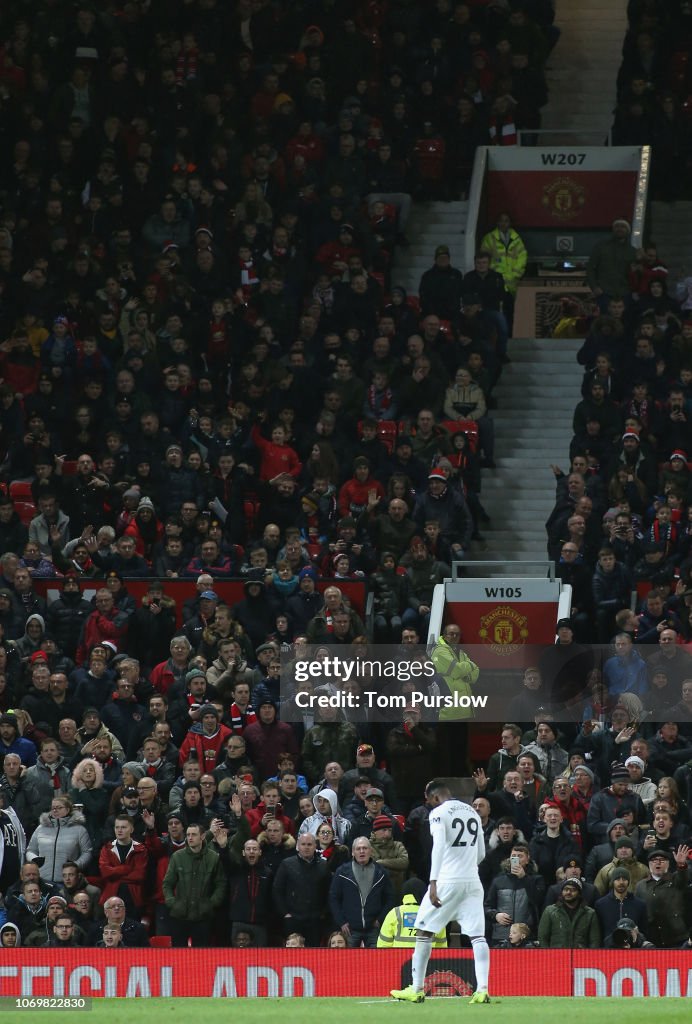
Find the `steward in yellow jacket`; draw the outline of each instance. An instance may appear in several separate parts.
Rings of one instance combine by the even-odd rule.
[[[460,697],[472,697],[472,688],[479,676],[479,668],[466,654],[461,647],[452,646],[441,636],[430,651],[430,658],[436,670],[444,680],[452,697],[456,694]],[[439,721],[459,721],[473,717],[473,708],[458,706],[447,707],[441,706],[439,713]]]
[[[377,948],[412,948],[415,944],[416,931],[414,924],[421,901],[426,891],[425,883],[416,877],[406,882],[402,890],[402,904],[390,910],[383,921],[377,942]],[[433,948],[447,948],[446,929],[442,928],[433,939]]]
[[[501,214],[498,220],[496,228],[484,236],[481,243],[480,250],[489,253],[491,257],[490,267],[502,275],[506,290],[512,295],[516,294],[520,280],[525,274],[527,262],[527,251],[519,234],[512,228],[510,219],[507,214]]]

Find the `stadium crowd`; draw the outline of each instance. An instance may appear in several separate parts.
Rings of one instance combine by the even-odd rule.
[[[442,239],[415,299],[396,286],[390,270],[413,201],[462,193],[478,143],[512,144],[518,127],[536,127],[546,92],[541,68],[556,37],[550,3],[344,2],[131,3],[102,9],[45,0],[3,11],[0,81],[2,228],[0,235],[0,413],[3,493],[0,499],[0,825],[3,946],[32,945],[260,944],[388,945],[410,940],[398,909],[414,907],[430,866],[424,784],[435,771],[445,726],[409,707],[393,728],[299,708],[293,695],[279,717],[282,650],[297,658],[306,643],[413,642],[426,635],[432,589],[479,533],[481,468],[493,469],[492,388],[506,360],[512,297],[527,261],[518,236],[504,217],[483,241],[474,269],[462,276]],[[528,713],[502,730],[502,752],[475,779],[490,852],[484,864],[489,935],[495,944],[588,945],[619,942],[623,915],[657,946],[681,945],[687,938],[686,870],[690,780],[684,725],[665,725],[648,741],[604,703],[607,726],[552,726],[527,672]],[[354,586],[373,595],[372,636],[348,593]],[[459,629],[449,625],[444,636],[456,665]],[[230,604],[220,598],[240,578],[244,596]],[[146,581],[139,604],[128,591],[128,580]],[[179,580],[191,581],[189,600],[175,598]]]
[[[616,145],[651,145],[653,149],[652,197],[667,202],[690,197],[689,172],[692,144],[690,95],[692,91],[692,81],[689,56],[692,33],[692,9],[686,0],[675,0],[669,3],[658,0],[632,0],[627,4],[628,30],[623,44],[622,61],[617,80],[617,103],[612,131],[612,142]]]

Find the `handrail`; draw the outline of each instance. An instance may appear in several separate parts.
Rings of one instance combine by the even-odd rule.
[[[487,171],[488,153],[488,146],[479,146],[476,150],[469,192],[468,207],[464,244],[464,268],[465,272],[472,270],[474,266],[477,245],[476,238],[480,209],[480,204]]]
[[[523,145],[522,139],[525,135],[526,138],[537,139],[538,136],[547,135],[556,135],[570,137],[596,136],[598,140],[595,145],[612,146],[612,133],[611,129],[605,131],[599,129],[583,130],[555,129],[547,129],[538,128],[534,129],[525,129],[517,131],[518,145]],[[537,146],[539,142],[533,141],[528,144],[532,146]],[[589,143],[583,143],[585,146]]]
[[[637,249],[642,248],[645,226],[648,197],[648,189],[650,177],[652,152],[650,146],[643,146],[641,150],[640,168],[638,173],[632,222],[631,243]]]
[[[452,562],[452,581],[463,581],[464,577],[458,575],[458,568],[472,568],[477,569],[481,567],[486,568],[509,570],[520,568],[524,569],[531,566],[538,567],[545,573],[551,582],[555,582],[555,562],[551,560],[535,560],[516,561],[500,560],[481,560],[477,561],[461,560]]]

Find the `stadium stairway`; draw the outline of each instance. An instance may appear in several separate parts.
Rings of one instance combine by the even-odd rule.
[[[655,201],[651,203],[649,222],[647,226],[646,237],[655,240],[660,257],[669,268],[668,288],[671,296],[675,298],[675,286],[678,280],[685,275],[683,271],[687,267],[687,275],[692,272],[692,201],[670,203]]]
[[[549,465],[556,464],[568,472],[573,410],[580,399],[581,376],[576,363],[576,353],[582,344],[581,340],[531,339],[512,339],[509,352],[512,362],[505,366],[501,379],[494,392],[498,408],[491,412],[496,429],[495,470],[483,470],[481,501],[491,517],[491,523],[480,528],[485,539],[484,550],[474,543],[469,560],[543,560],[547,558],[545,524],[555,501],[555,479]],[[480,569],[478,575],[502,575]]]
[[[464,201],[448,202],[429,202],[414,204],[405,232],[412,243],[407,247],[397,247],[391,277],[392,285],[404,286],[408,294],[417,294],[422,273],[433,266],[435,249],[441,243],[449,246],[452,265],[465,273],[466,268],[463,260],[466,224],[468,211],[468,202]]]
[[[584,132],[583,144],[600,145],[611,127],[616,100],[616,78],[621,61],[622,47],[627,28],[627,0],[579,0],[557,0],[555,23],[561,30],[561,37],[549,58],[546,74],[550,100],[542,112],[542,129],[563,130],[570,133]],[[541,140],[542,145],[558,144],[562,145],[579,144],[580,140],[571,135],[546,137]]]

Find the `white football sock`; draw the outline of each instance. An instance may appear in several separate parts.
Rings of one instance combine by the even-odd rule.
[[[485,937],[476,937],[471,940],[473,950],[477,987],[477,990],[488,991],[488,980],[490,963],[489,948]]]
[[[432,949],[432,936],[428,937],[417,937],[412,958],[412,982],[413,988],[417,991],[423,991],[427,967],[430,957]]]

